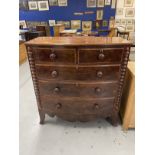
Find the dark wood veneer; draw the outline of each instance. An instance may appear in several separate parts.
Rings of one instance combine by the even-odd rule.
[[[126,40],[119,38],[90,37],[42,37],[30,41],[26,43],[28,56],[31,72],[35,92],[37,100],[39,114],[40,116],[40,124],[44,123],[45,115],[46,113],[50,116],[57,116],[70,121],[88,121],[100,117],[104,118],[109,117],[113,125],[116,125],[118,120],[118,115],[124,80],[130,49],[131,43]]]

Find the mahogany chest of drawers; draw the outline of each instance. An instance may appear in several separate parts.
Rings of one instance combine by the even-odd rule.
[[[116,125],[118,120],[118,114],[120,105],[120,101],[122,93],[122,89],[130,51],[130,42],[121,38],[117,37],[110,38],[106,37],[39,37],[26,43],[28,57],[33,83],[37,101],[38,108],[40,116],[40,124],[44,123],[45,115],[46,113],[50,116],[57,116],[69,121],[88,121],[99,117],[106,118],[110,118],[113,125]]]

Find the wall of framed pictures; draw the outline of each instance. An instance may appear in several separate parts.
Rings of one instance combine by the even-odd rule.
[[[36,22],[40,21],[41,22],[45,22],[49,23],[49,20],[55,20],[55,23],[64,21],[66,25],[66,28],[72,28],[68,26],[70,25],[71,27],[71,21],[74,20],[80,20],[81,22],[81,26],[79,30],[78,28],[78,32],[82,30],[82,21],[90,21],[92,22],[92,30],[95,30],[95,27],[93,26],[93,22],[97,20],[97,18],[103,21],[101,23],[100,29],[108,29],[109,27],[109,21],[111,17],[115,17],[116,8],[114,4],[116,0],[110,0],[110,5],[103,4],[102,0],[95,0],[96,5],[95,6],[93,0],[67,0],[67,4],[65,0],[48,0],[49,8],[48,7],[45,9],[41,7],[45,6],[47,5],[43,5],[40,7],[37,6],[38,10],[34,5],[30,5],[32,10],[29,9],[29,5],[26,5],[26,1],[28,2],[31,0],[20,0],[20,1],[25,3],[20,3],[21,8],[19,12],[19,20],[31,21]],[[51,35],[53,35],[52,26],[51,27]],[[41,1],[43,0],[36,0],[36,2]],[[22,8],[26,7],[25,8],[25,9]]]
[[[124,28],[126,32],[127,31],[130,32],[130,36],[129,37],[132,42],[134,42],[135,38],[135,0],[117,0],[116,14],[115,19],[115,26],[118,27],[120,26]]]

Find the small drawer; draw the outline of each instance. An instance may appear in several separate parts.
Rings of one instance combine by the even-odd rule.
[[[101,114],[103,113],[112,111],[114,100],[114,98],[108,99],[95,99],[91,100],[83,99],[61,99],[49,98],[41,97],[42,103],[42,105],[43,109],[47,110],[51,109],[50,110],[56,113],[60,113],[77,114]]]
[[[52,63],[56,64],[61,63],[70,64],[74,64],[76,61],[76,51],[75,49],[67,48],[35,48],[33,49],[36,63]]]
[[[112,66],[94,67],[78,67],[80,68],[73,67],[69,67],[63,66],[65,67],[51,66],[40,66],[36,65],[36,72],[38,76],[39,79],[43,79],[60,80],[70,80],[95,81],[115,81],[119,79],[119,66]]]
[[[94,48],[89,49],[85,48],[87,49],[80,49],[78,50],[79,54],[79,63],[82,64],[89,63],[87,64],[92,63],[104,64],[113,63],[120,63],[122,58],[122,53],[124,49],[122,48],[113,48],[93,49]]]
[[[80,84],[77,82],[70,84],[72,83],[68,83],[52,82],[45,81],[43,82],[39,82],[39,89],[41,94],[48,95],[54,97],[65,97],[63,96],[70,97],[90,97],[90,96],[94,98],[114,97],[115,96],[118,84],[119,83],[113,83],[95,84],[97,83],[91,84]]]

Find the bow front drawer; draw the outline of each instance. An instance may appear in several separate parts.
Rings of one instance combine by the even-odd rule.
[[[101,64],[116,63],[120,63],[122,58],[122,53],[124,49],[122,48],[106,48],[102,49],[98,48],[97,49],[93,48],[87,49],[88,48],[78,49],[79,55],[79,63],[81,64],[92,63],[90,64],[95,63]]]
[[[98,67],[94,66],[90,67],[77,67],[79,68],[67,66],[62,67],[54,66],[38,66],[37,64],[36,68],[37,74],[39,79],[43,79],[60,80],[76,80],[93,81],[91,80],[98,81],[115,81],[119,79],[119,66],[102,66]]]
[[[39,83],[40,91],[41,94],[43,94],[54,97],[65,97],[63,96],[72,97],[90,97],[90,96],[95,98],[110,97],[114,97],[116,93],[118,83],[103,83],[97,84],[98,83],[81,84],[77,83],[79,82],[71,83],[51,82],[47,81],[43,81]]]
[[[95,100],[77,99],[64,99],[46,98],[42,97],[43,105],[43,106],[45,110],[49,110],[49,109],[54,112],[58,113],[77,114],[101,114],[106,112],[110,114],[113,107],[114,98],[108,99]]]
[[[51,63],[56,64],[61,63],[70,64],[74,64],[76,61],[76,50],[72,48],[34,48],[33,51],[34,49],[34,54],[36,63]]]

